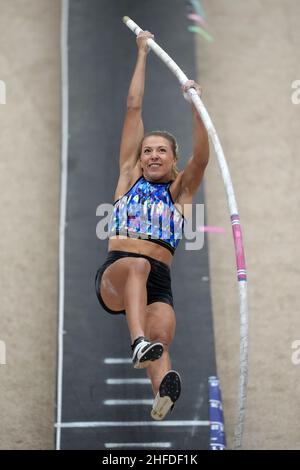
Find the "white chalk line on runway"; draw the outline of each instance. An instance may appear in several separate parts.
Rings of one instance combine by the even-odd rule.
[[[86,428],[109,427],[174,427],[178,426],[187,427],[192,426],[203,427],[211,425],[209,421],[191,420],[184,421],[131,421],[127,422],[119,421],[115,421],[75,422],[56,423],[54,427],[67,429],[68,428]]]

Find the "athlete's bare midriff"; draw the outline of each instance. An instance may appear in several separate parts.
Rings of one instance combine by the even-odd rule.
[[[156,243],[147,240],[126,238],[122,238],[118,236],[114,236],[109,239],[108,247],[108,251],[118,250],[131,252],[140,254],[145,255],[151,257],[168,265],[171,266],[173,255],[165,248]]]

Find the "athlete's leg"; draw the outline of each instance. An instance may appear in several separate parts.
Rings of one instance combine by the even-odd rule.
[[[180,395],[181,391],[181,379],[179,374],[175,371],[171,369],[171,363],[168,349],[174,337],[175,331],[175,314],[173,309],[170,305],[160,302],[156,302],[149,305],[147,314],[146,331],[152,340],[157,340],[162,342],[164,347],[164,352],[161,358],[149,366],[147,371],[152,383],[152,386],[155,397],[151,412],[151,417],[156,420],[162,420],[173,407]]]
[[[146,289],[147,279],[150,272],[151,266],[147,259],[140,257],[125,257],[117,260],[106,269],[103,274],[100,286],[100,293],[105,304],[112,310],[126,310],[126,317],[131,337],[132,344],[136,338],[141,336],[145,336],[145,325],[147,298],[147,293]]]
[[[150,364],[147,369],[147,373],[151,381],[154,395],[156,395],[162,380],[165,375],[171,368],[171,362],[169,352],[169,347],[173,340],[175,334],[176,322],[175,313],[171,305],[161,302],[155,302],[147,306],[146,312],[146,336],[152,341],[158,341],[162,343],[164,347],[164,351],[160,359]]]

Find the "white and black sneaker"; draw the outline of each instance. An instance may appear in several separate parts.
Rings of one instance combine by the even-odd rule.
[[[175,371],[169,371],[164,377],[160,385],[159,390],[155,398],[152,409],[151,413],[151,417],[155,420],[160,420],[164,419],[166,415],[169,411],[173,409],[175,403],[178,399],[180,395],[181,391],[181,379],[179,374]]]
[[[147,339],[143,337],[138,337],[134,342],[132,346],[133,354],[132,360],[134,368],[138,369],[145,368],[149,365],[151,361],[155,361],[161,357],[163,353],[163,344],[159,342],[151,342],[147,340]]]

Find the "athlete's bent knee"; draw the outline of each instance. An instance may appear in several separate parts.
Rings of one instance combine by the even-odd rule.
[[[128,268],[129,272],[141,275],[148,275],[151,269],[151,267],[150,263],[147,259],[143,258],[134,258],[130,260],[129,266]]]

